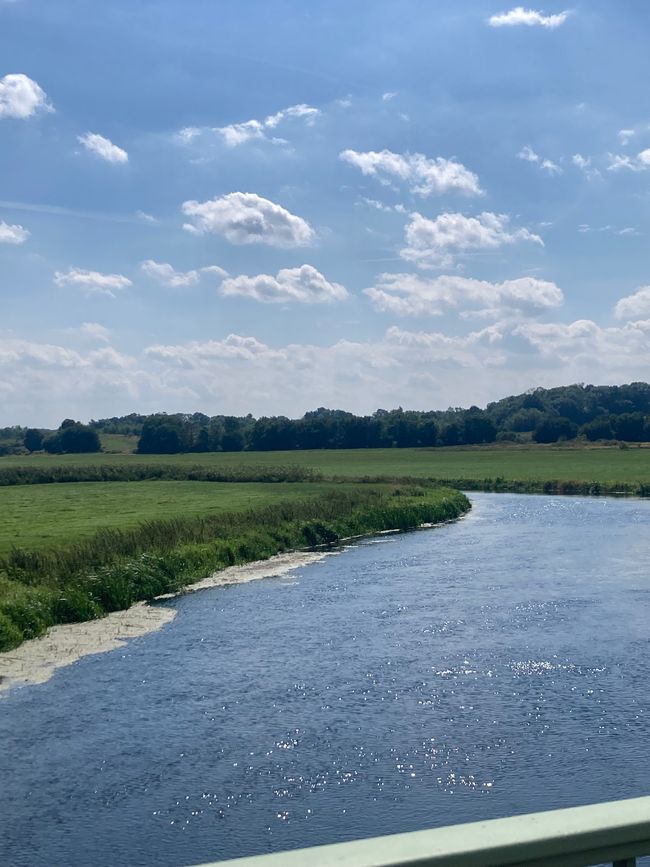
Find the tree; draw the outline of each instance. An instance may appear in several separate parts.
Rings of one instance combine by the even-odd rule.
[[[185,425],[177,418],[164,415],[150,416],[144,423],[137,450],[140,454],[174,454],[189,450],[188,436],[189,427]]]
[[[41,450],[43,446],[43,436],[40,430],[34,429],[28,429],[25,433],[23,440],[24,446],[30,453]]]
[[[535,429],[533,432],[533,438],[536,443],[554,443],[561,439],[572,439],[576,437],[578,430],[577,425],[567,418],[561,417],[546,416]]]
[[[88,426],[71,420],[65,420],[59,430],[43,440],[43,447],[47,452],[56,454],[79,453],[91,453],[101,451],[101,444],[97,432]]]

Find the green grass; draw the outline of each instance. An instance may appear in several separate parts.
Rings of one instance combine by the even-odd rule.
[[[119,434],[112,434],[100,433],[99,435],[101,444],[104,451],[108,453],[132,453],[136,450],[139,440],[139,436],[131,436]]]
[[[650,483],[650,449],[631,447],[625,450],[614,447],[487,446],[470,448],[335,450],[194,454],[163,456],[125,454],[8,456],[0,458],[0,468],[16,466],[65,466],[157,464],[171,464],[188,467],[198,465],[211,468],[298,466],[313,469],[329,476],[344,476],[352,478],[370,476],[416,477],[454,480],[458,479],[479,481],[499,478],[518,481],[565,481],[598,482],[604,485]]]
[[[0,512],[4,515],[0,527],[0,557],[14,547],[38,549],[67,544],[81,538],[87,538],[99,529],[133,527],[146,521],[213,514],[268,505],[281,500],[286,501],[321,495],[333,486],[324,484],[286,483],[279,484],[255,483],[232,484],[183,481],[143,481],[139,482],[74,483],[51,485],[28,485],[0,488]]]
[[[275,503],[252,508],[238,507],[206,514],[145,521],[130,528],[102,529],[84,539],[70,540],[64,545],[33,549],[13,549],[0,559],[0,650],[7,650],[46,631],[53,624],[89,620],[130,606],[136,601],[175,591],[228,565],[266,558],[276,553],[299,548],[337,544],[342,538],[396,528],[404,530],[414,528],[425,522],[438,522],[458,517],[469,509],[469,502],[461,492],[414,485],[336,485],[314,496],[319,485],[312,484],[302,498],[295,493],[297,485],[290,485],[290,498],[275,496]],[[221,492],[221,501],[233,502],[230,494]],[[61,491],[67,486],[57,484],[47,490]],[[133,488],[145,487],[147,483],[130,483]],[[203,483],[206,488],[216,488],[215,484]]]

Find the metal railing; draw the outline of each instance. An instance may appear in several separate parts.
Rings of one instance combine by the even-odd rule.
[[[632,799],[485,821],[258,856],[219,862],[219,867],[368,867],[590,867],[604,863],[620,867],[634,867],[637,857],[650,854],[650,797]]]

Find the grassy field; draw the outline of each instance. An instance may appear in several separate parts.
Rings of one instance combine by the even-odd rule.
[[[3,516],[0,526],[0,557],[13,547],[40,549],[63,545],[91,535],[101,528],[129,528],[148,521],[174,518],[178,516],[191,517],[269,505],[278,501],[298,500],[323,494],[334,486],[325,484],[267,484],[262,483],[230,484],[183,481],[144,481],[136,482],[80,483],[17,486],[0,489],[0,506]],[[335,486],[344,489],[349,485]]]
[[[0,457],[0,468],[14,466],[109,464],[119,465],[171,463],[186,466],[229,467],[246,466],[261,467],[293,465],[317,470],[328,476],[364,477],[377,475],[477,480],[499,477],[510,480],[566,481],[572,480],[613,485],[617,483],[650,483],[650,449],[646,448],[531,446],[487,446],[468,448],[335,450],[190,454],[165,456],[159,455],[111,454],[51,456],[45,455]]]

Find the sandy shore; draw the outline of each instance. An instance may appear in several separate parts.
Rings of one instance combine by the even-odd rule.
[[[151,605],[141,602],[124,611],[114,612],[99,620],[52,627],[44,636],[25,642],[15,650],[0,654],[0,692],[14,686],[43,683],[50,679],[59,668],[69,665],[88,655],[114,650],[125,645],[128,640],[160,629],[176,617],[176,609],[162,605]],[[301,567],[321,560],[332,552],[296,552],[277,555],[269,559],[240,566],[229,567],[185,588],[184,593],[282,575]]]

